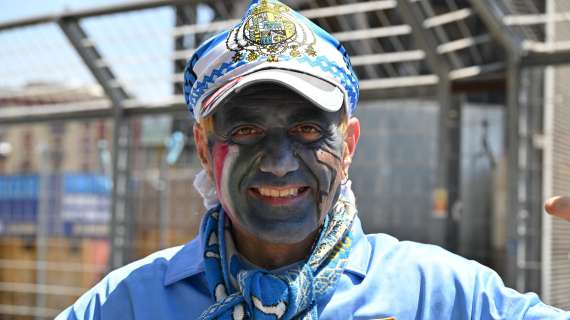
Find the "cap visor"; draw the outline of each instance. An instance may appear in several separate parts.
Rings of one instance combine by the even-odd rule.
[[[341,90],[334,85],[322,79],[304,73],[283,69],[264,69],[234,79],[218,89],[211,95],[203,101],[203,110],[202,118],[207,116],[213,112],[217,106],[221,104],[232,92],[236,92],[252,85],[260,83],[274,83],[288,88],[296,92],[310,101],[316,106],[326,111],[333,112],[340,110],[343,104],[344,96]]]

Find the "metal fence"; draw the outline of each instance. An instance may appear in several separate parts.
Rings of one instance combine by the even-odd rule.
[[[362,120],[363,136],[351,174],[365,231],[390,233],[400,238],[435,243],[496,268],[510,285],[522,291],[537,290],[547,302],[570,309],[570,225],[544,216],[540,204],[550,195],[570,192],[570,117],[567,93],[569,53],[570,9],[565,0],[447,0],[443,1],[391,0],[349,1],[325,0],[285,0],[333,34],[345,44],[361,81],[362,101],[357,115]],[[181,94],[182,71],[186,60],[201,41],[236,22],[247,1],[205,1],[149,0],[0,22],[0,319],[51,318],[112,269],[164,247],[183,244],[194,236],[202,213],[201,200],[192,187],[193,177],[199,168],[192,143],[191,121],[185,111]]]

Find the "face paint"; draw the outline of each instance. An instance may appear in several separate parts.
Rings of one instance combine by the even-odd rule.
[[[307,167],[317,175],[317,181],[319,181],[318,189],[316,193],[319,205],[318,211],[324,216],[338,198],[338,194],[340,191],[339,186],[342,179],[341,175],[342,155],[342,149],[337,148],[334,141],[329,141],[331,145],[323,144],[319,150],[309,150],[303,149],[298,152],[299,156]]]
[[[229,174],[239,151],[238,147],[234,145],[230,145],[226,143],[215,143],[212,151],[214,167],[214,174],[216,181],[215,185],[217,194],[220,195],[220,200],[227,211],[231,212],[235,211],[232,204],[228,189],[229,185],[228,179],[230,178]]]
[[[266,241],[274,243],[295,243],[303,240],[319,227],[338,196],[342,161],[343,135],[339,128],[340,113],[331,113],[320,109],[288,90],[280,87],[272,86],[264,89],[237,95],[215,112],[214,133],[209,139],[209,146],[213,162],[216,188],[221,201],[234,225]]]

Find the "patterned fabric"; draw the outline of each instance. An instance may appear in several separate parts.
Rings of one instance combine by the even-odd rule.
[[[351,197],[341,197],[327,216],[320,235],[308,260],[278,274],[261,269],[248,269],[242,262],[235,248],[223,208],[218,206],[207,213],[202,226],[202,240],[204,244],[204,262],[209,291],[216,302],[201,315],[200,319],[318,319],[316,301],[318,297],[330,293],[343,271],[349,255],[353,237],[351,226],[356,214],[356,210]]]
[[[189,110],[198,122],[208,114],[201,103],[219,88],[242,76],[264,69],[285,69],[311,75],[324,80],[338,87],[344,95],[346,110],[349,116],[353,114],[357,106],[359,95],[359,82],[344,48],[337,39],[303,16],[276,0],[253,0],[249,5],[240,23],[234,27],[215,36],[203,43],[194,53],[187,63],[184,72],[184,94]]]

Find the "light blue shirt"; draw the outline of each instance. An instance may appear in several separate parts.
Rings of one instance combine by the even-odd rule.
[[[379,319],[393,317],[402,319],[570,319],[570,313],[543,304],[535,293],[521,294],[504,286],[498,275],[492,270],[474,261],[467,260],[436,246],[398,240],[386,234],[364,235],[360,222],[356,218],[353,230],[355,237],[348,264],[331,296],[323,297],[318,301],[319,319]],[[208,291],[203,265],[201,237],[199,236],[185,245],[163,250],[111,272],[98,284],[78,299],[76,303],[62,312],[56,319],[195,319],[214,302]]]

